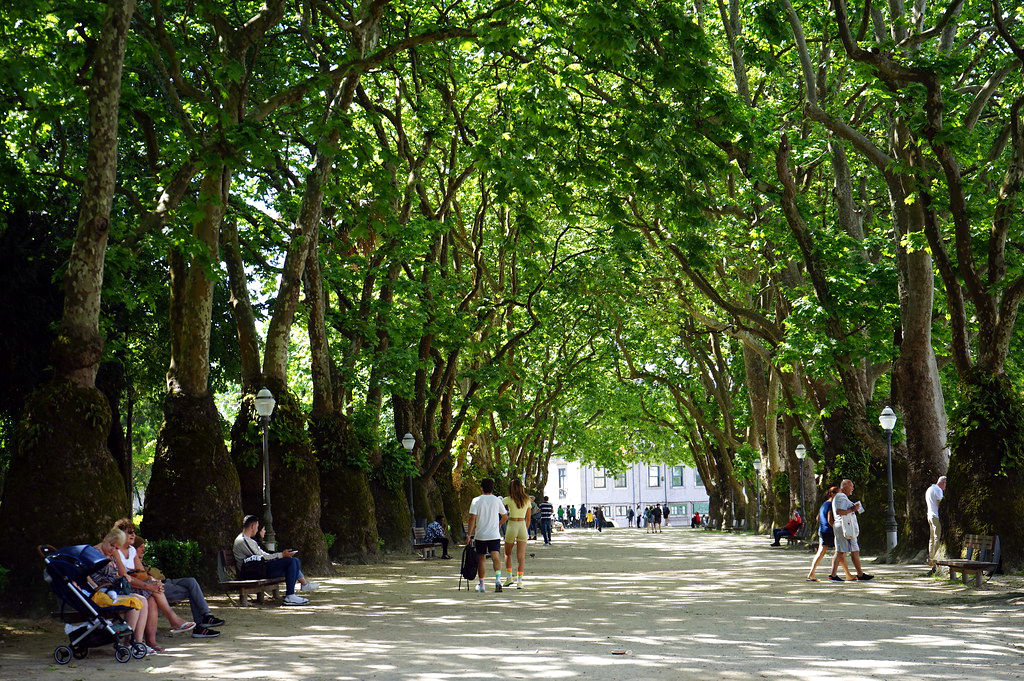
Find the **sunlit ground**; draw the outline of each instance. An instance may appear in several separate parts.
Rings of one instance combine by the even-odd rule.
[[[0,648],[0,679],[267,679],[280,681],[370,679],[437,681],[452,679],[570,679],[642,681],[646,679],[1024,679],[1024,579],[999,577],[977,590],[925,575],[925,566],[864,566],[877,577],[873,582],[829,583],[827,563],[818,570],[819,583],[804,581],[811,555],[802,549],[768,549],[768,538],[671,528],[658,536],[621,528],[600,533],[582,530],[556,534],[553,547],[530,542],[525,589],[494,593],[489,567],[486,594],[457,589],[457,561],[400,559],[384,566],[346,566],[312,595],[309,607],[232,608],[223,597],[212,599],[216,614],[228,620],[218,640],[160,637],[168,653],[118,665],[107,648],[95,650],[88,659],[58,668],[50,653],[67,638],[50,622],[7,622]]]

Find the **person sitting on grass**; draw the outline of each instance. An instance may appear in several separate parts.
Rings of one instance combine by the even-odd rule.
[[[260,520],[256,515],[247,515],[243,520],[242,530],[233,542],[233,554],[238,566],[238,578],[244,580],[284,577],[286,585],[286,595],[283,600],[284,605],[302,605],[308,603],[308,599],[295,593],[295,585],[301,572],[301,564],[298,558],[294,557],[294,550],[289,549],[276,553],[269,553],[260,548],[254,537],[259,530]]]
[[[802,524],[802,520],[798,511],[794,511],[791,516],[790,521],[786,524],[784,528],[773,528],[774,541],[770,546],[780,546],[780,542],[781,538],[788,536],[795,538]]]
[[[196,579],[191,577],[179,578],[166,578],[159,570],[145,565],[145,554],[146,540],[136,534],[134,544],[138,559],[150,577],[164,584],[164,594],[169,602],[188,600],[192,616],[197,625],[192,630],[192,638],[214,638],[221,634],[212,627],[224,626],[225,621],[213,615],[208,605],[202,590]],[[144,576],[136,572],[136,576]]]
[[[428,524],[424,532],[425,541],[439,543],[442,545],[442,559],[450,559],[451,557],[448,553],[449,539],[446,534],[443,524],[444,515],[436,515],[434,521]]]

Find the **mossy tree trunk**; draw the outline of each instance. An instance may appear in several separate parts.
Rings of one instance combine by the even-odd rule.
[[[268,386],[277,402],[269,427],[270,495],[277,550],[286,548],[299,549],[304,571],[320,574],[330,571],[325,541],[320,523],[321,508],[319,471],[306,426],[306,418],[294,396],[280,383],[268,380]],[[264,516],[262,431],[254,407],[254,394],[243,397],[242,407],[231,431],[232,450],[231,455],[239,475],[243,512]]]
[[[1024,485],[1024,399],[1006,377],[993,378],[982,376],[963,386],[964,400],[951,416],[950,441],[952,450],[945,495],[940,510],[944,536],[950,555],[960,555],[965,534],[999,535],[1001,544],[1004,573],[1024,567],[1024,497],[1020,494]]]
[[[203,578],[208,584],[216,581],[216,555],[218,550],[229,548],[241,525],[242,514],[239,499],[239,481],[224,443],[224,424],[210,394],[195,398],[175,391],[166,395],[164,405],[164,422],[158,435],[156,454],[146,498],[143,522],[139,532],[148,539],[190,539],[198,542],[203,556]]]
[[[39,543],[66,544],[98,541],[110,522],[129,510],[124,480],[106,445],[112,418],[106,399],[94,384],[103,349],[99,320],[106,251],[117,169],[118,117],[126,39],[136,0],[109,0],[100,26],[94,26],[95,42],[86,94],[89,102],[88,149],[75,235],[64,278],[64,298],[59,332],[51,350],[55,379],[35,391],[26,404],[0,507],[0,533],[7,548],[3,563],[13,571],[5,602],[13,607],[35,606],[43,597],[45,586],[38,578],[40,566],[34,547]]]
[[[310,417],[309,432],[320,471],[321,525],[323,531],[335,535],[335,540],[329,551],[331,558],[348,562],[369,562],[380,558],[374,500],[367,472],[368,462],[367,444],[359,441],[351,425],[345,416],[336,412]]]
[[[391,551],[408,551],[411,545],[411,520],[406,497],[401,489],[392,489],[377,479],[370,480],[376,516],[377,532],[384,549]]]
[[[45,603],[48,590],[40,578],[42,564],[35,548],[38,544],[67,545],[98,542],[117,518],[126,515],[129,508],[123,480],[106,447],[111,418],[107,401],[96,388],[86,388],[64,380],[56,380],[37,390],[28,400],[18,432],[18,445],[8,473],[0,507],[0,537],[6,549],[0,563],[11,571],[9,585],[2,601],[10,612],[33,611]]]

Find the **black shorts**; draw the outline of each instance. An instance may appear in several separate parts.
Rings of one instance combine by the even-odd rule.
[[[828,548],[835,548],[835,537],[834,532],[830,532],[826,533],[820,533],[819,538],[820,544]]]
[[[501,539],[494,539],[492,540],[475,540],[475,548],[478,555],[486,555],[492,552],[500,552]]]

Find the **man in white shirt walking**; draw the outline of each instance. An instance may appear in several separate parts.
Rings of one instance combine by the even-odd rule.
[[[485,563],[487,554],[491,556],[495,574],[495,592],[502,592],[500,545],[500,525],[507,521],[508,513],[501,499],[493,495],[494,483],[492,479],[483,479],[480,484],[483,494],[473,499],[471,503],[466,545],[475,540],[475,547],[478,557],[478,573],[479,581],[476,591],[485,592],[484,582],[486,567]]]
[[[928,550],[929,564],[934,570],[936,557],[941,536],[941,525],[939,517],[939,504],[943,498],[947,480],[946,476],[940,476],[937,481],[926,490],[925,497],[930,534]]]

